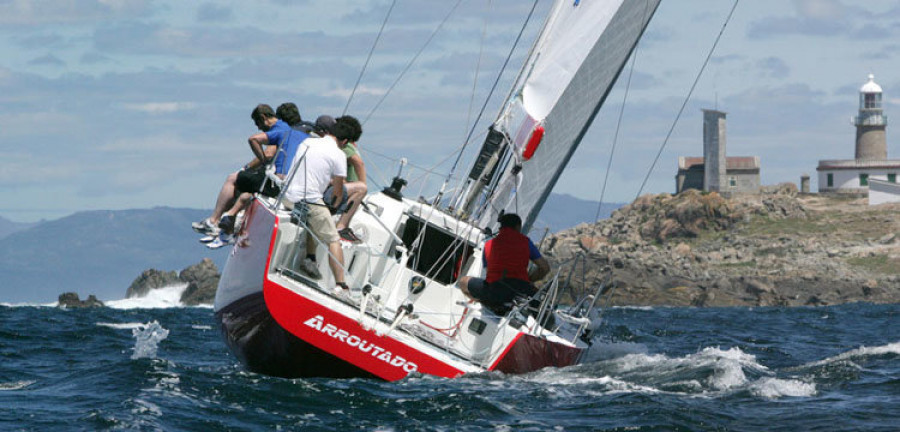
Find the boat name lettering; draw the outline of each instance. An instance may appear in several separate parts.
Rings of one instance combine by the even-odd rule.
[[[333,338],[351,347],[357,348],[361,352],[370,354],[377,359],[384,362],[393,367],[401,367],[405,372],[410,373],[416,371],[418,367],[415,363],[408,361],[404,358],[360,337],[325,321],[323,315],[317,315],[303,322],[305,325]]]

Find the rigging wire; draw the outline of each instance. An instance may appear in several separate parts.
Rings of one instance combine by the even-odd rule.
[[[342,116],[346,114],[351,102],[352,101],[374,52],[383,33],[386,25],[394,7],[396,4],[396,0],[393,1],[386,15],[374,42],[369,52],[366,60],[362,68],[355,84],[342,113]]]
[[[419,57],[441,29],[463,0],[458,0],[453,7],[446,15],[440,24],[432,33],[419,50],[407,64],[396,79],[391,85],[382,97],[376,104],[362,122],[364,125],[385,100]]]
[[[715,40],[690,89],[684,100],[682,105],[677,114],[647,173],[635,198],[639,198],[651,175],[678,122],[697,85],[717,46],[727,26],[730,21],[740,0],[735,0],[733,5]]]
[[[637,57],[639,50],[639,45],[635,47],[632,57],[624,93],[622,105],[619,112],[611,148],[602,186],[596,214],[594,220],[595,222],[599,220],[609,176],[614,154],[617,144],[625,108],[627,102],[632,79]],[[646,4],[644,21],[646,21],[646,17],[649,12],[649,0]]]
[[[493,84],[466,138],[463,149],[467,146],[477,126],[478,121],[482,116],[503,74],[529,22],[533,15],[539,0],[535,0],[524,23],[517,36]],[[453,176],[461,158],[463,151],[461,151],[448,174],[448,178]]]
[[[480,75],[480,69],[484,51],[484,43],[486,36],[488,21],[486,12],[483,24],[479,46],[479,55],[476,64],[475,73],[473,79],[473,83],[467,115],[466,124],[464,128],[464,133],[472,125],[472,121],[471,117],[477,89],[478,79]],[[487,9],[489,13],[493,2],[489,0],[487,4]]]

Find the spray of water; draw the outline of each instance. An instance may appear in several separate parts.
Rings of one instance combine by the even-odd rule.
[[[135,344],[133,350],[132,359],[149,358],[155,358],[157,354],[158,344],[167,338],[169,331],[161,326],[157,321],[153,321],[132,329],[132,333],[135,338]]]

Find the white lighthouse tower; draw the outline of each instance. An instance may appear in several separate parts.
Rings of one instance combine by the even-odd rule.
[[[897,186],[897,175],[900,171],[900,160],[888,160],[887,155],[886,130],[887,118],[883,111],[883,90],[874,80],[874,75],[870,74],[867,82],[859,89],[859,107],[857,116],[853,117],[852,121],[856,129],[855,158],[847,160],[820,160],[817,168],[819,192],[827,192],[869,194],[871,199],[870,189],[877,184],[878,188],[893,187]]]
[[[856,160],[887,160],[886,131],[887,118],[883,115],[882,98],[882,88],[874,80],[874,75],[870,74],[867,82],[860,88],[859,111],[854,121],[857,130],[856,137]]]

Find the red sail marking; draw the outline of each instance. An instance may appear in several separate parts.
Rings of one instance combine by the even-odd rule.
[[[542,125],[538,124],[533,130],[524,150],[523,155],[524,160],[530,160],[539,146],[545,133],[545,129]]]

